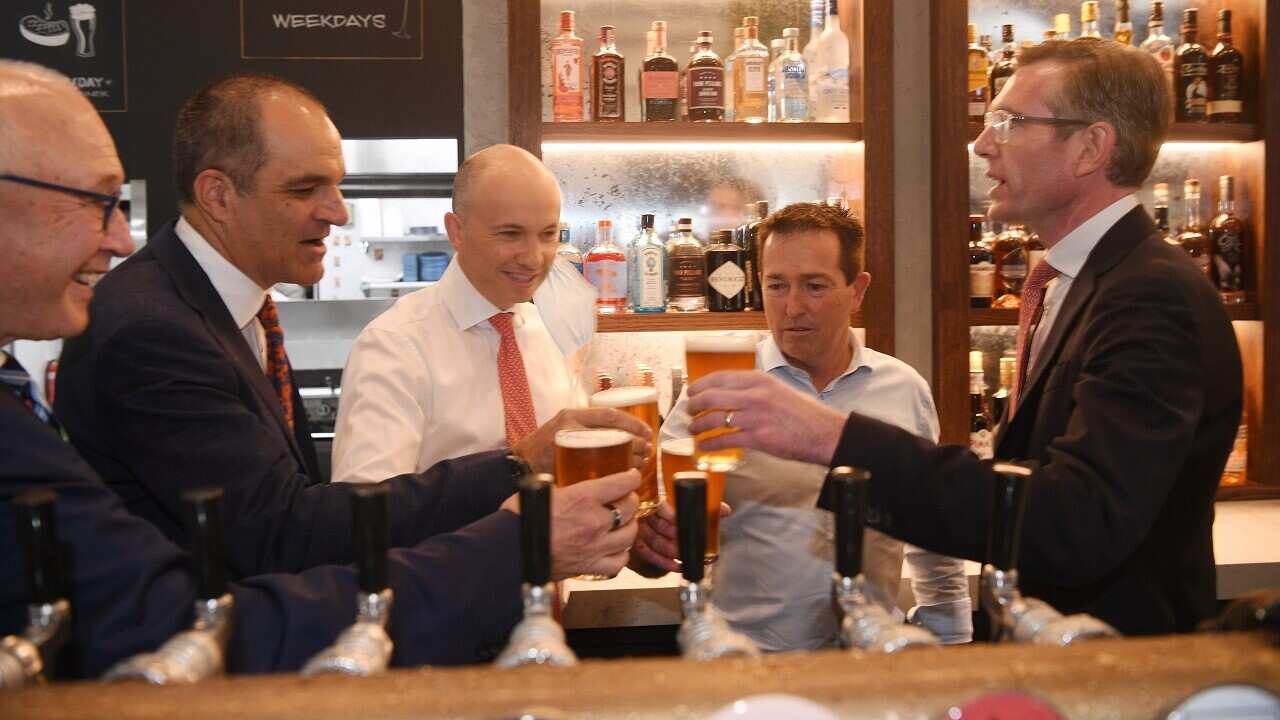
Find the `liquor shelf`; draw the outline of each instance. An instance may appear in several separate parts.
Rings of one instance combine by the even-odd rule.
[[[697,331],[734,330],[764,330],[768,328],[764,311],[743,312],[672,312],[647,314],[639,313],[603,314],[598,316],[597,332]],[[851,317],[851,327],[863,327],[863,319],[860,311]]]
[[[624,122],[599,122],[565,123],[542,122],[542,140],[564,142],[640,142],[645,143],[684,142],[857,142],[863,140],[863,123],[762,123],[758,124],[723,122]]]
[[[969,312],[969,323],[970,327],[983,326],[1017,326],[1019,309],[971,308]],[[1224,304],[1231,321],[1259,320],[1259,313],[1257,304],[1252,302]]]
[[[1257,141],[1261,139],[1261,131],[1259,125],[1252,123],[1171,123],[1167,142],[1208,142],[1241,143]],[[983,129],[982,124],[970,122],[967,128],[968,143],[974,142]]]

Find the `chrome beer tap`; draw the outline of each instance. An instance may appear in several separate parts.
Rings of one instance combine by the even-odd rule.
[[[861,572],[870,477],[868,471],[840,465],[829,472],[834,496],[835,518],[835,571],[833,575],[833,600],[840,616],[839,640],[843,647],[878,653],[893,653],[908,648],[939,645],[937,639],[927,630],[919,626],[903,623],[873,598],[880,592]]]
[[[234,606],[233,598],[226,588],[223,531],[222,488],[212,487],[188,491],[182,495],[185,522],[190,544],[190,552],[197,582],[194,623],[192,629],[177,634],[153,652],[139,654],[118,663],[103,676],[106,681],[142,681],[157,685],[196,683],[224,672],[226,643],[231,629]]]
[[[677,473],[674,485],[677,516],[678,546],[685,583],[679,592],[684,619],[678,633],[679,644],[686,659],[703,661],[724,657],[759,655],[759,651],[749,638],[731,629],[728,623],[718,614],[710,600],[708,588],[703,582],[705,570],[704,559],[706,548],[706,473]]]
[[[0,639],[0,688],[15,687],[30,683],[43,683],[52,670],[55,661],[70,632],[70,605],[66,598],[60,553],[56,538],[55,493],[49,490],[36,490],[18,496],[13,503],[18,515],[18,541],[22,549],[30,598],[28,606],[28,625],[21,636],[11,635]]]
[[[385,629],[393,603],[393,593],[388,584],[388,560],[387,487],[384,483],[357,486],[352,492],[353,539],[358,575],[357,617],[354,624],[342,632],[334,643],[310,659],[301,671],[304,676],[333,673],[361,676],[375,675],[387,670],[394,644]]]
[[[550,526],[551,495],[554,479],[551,474],[542,473],[524,477],[519,484],[521,536],[521,551],[524,581],[523,588],[524,617],[512,631],[508,644],[494,663],[496,667],[504,669],[527,665],[573,666],[577,664],[577,658],[566,642],[564,630],[553,617],[554,586],[551,582]]]
[[[1039,644],[1065,646],[1081,640],[1120,635],[1109,624],[1087,614],[1063,615],[1044,601],[1022,595],[1018,589],[1017,563],[1025,508],[1025,497],[1032,473],[1028,468],[1010,463],[998,463],[993,466],[995,479],[988,540],[988,563],[984,565],[981,578],[980,602],[990,618],[991,642],[1031,642]]]

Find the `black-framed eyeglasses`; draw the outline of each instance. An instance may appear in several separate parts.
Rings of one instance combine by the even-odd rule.
[[[101,204],[103,208],[102,232],[105,234],[108,230],[111,218],[121,201],[121,193],[107,194],[62,185],[26,177],[10,174],[0,174],[0,179],[24,185],[63,193],[74,196],[93,200]]]
[[[995,110],[984,114],[984,128],[991,128],[995,134],[995,139],[998,144],[1006,144],[1009,140],[1013,126],[1017,123],[1032,123],[1059,126],[1081,126],[1090,125],[1088,121],[1064,118],[1026,116],[1005,110]]]

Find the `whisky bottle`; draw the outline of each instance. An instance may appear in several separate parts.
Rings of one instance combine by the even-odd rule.
[[[1219,194],[1218,213],[1211,222],[1209,228],[1209,238],[1212,255],[1212,277],[1224,303],[1240,303],[1245,301],[1245,225],[1235,214],[1235,177],[1223,174],[1219,179]]]
[[[1027,265],[1028,273],[1032,272],[1039,262],[1043,260],[1048,250],[1041,241],[1039,235],[1033,231],[1026,234],[1026,239],[1024,245],[1027,257]]]
[[[600,28],[599,39],[600,47],[593,57],[592,72],[592,104],[596,122],[621,122],[625,120],[625,60],[616,47],[615,26],[605,25]]]
[[[848,38],[841,29],[838,12],[838,0],[828,0],[825,26],[819,37],[815,61],[810,67],[810,83],[816,83],[816,106],[811,108],[816,122],[845,123],[850,121],[849,75],[850,49]]]
[[[1237,486],[1245,484],[1247,480],[1248,436],[1248,418],[1247,409],[1242,412],[1236,435],[1220,480],[1220,486]]]
[[[1177,239],[1170,233],[1170,226],[1168,198],[1168,183],[1156,183],[1153,188],[1154,200],[1154,216],[1155,222],[1160,231],[1163,240],[1171,244],[1177,244]]]
[[[702,311],[706,309],[706,261],[702,245],[692,233],[692,220],[688,218],[679,218],[676,231],[669,236],[667,243],[668,273],[668,310],[678,312]]]
[[[1016,368],[1016,358],[1011,355],[1006,355],[999,358],[999,387],[990,397],[990,412],[994,425],[998,427],[1007,421],[1006,415],[1013,413],[1013,408],[1009,408],[1008,404],[1011,396]]]
[[[1002,44],[1001,56],[998,62],[992,66],[989,78],[988,98],[993,102],[1009,78],[1013,75],[1016,68],[1016,47],[1014,37],[1014,25],[1005,23],[1002,27]]]
[[[1099,30],[1098,15],[1098,4],[1097,0],[1085,0],[1081,6],[1081,37],[1091,37],[1102,39],[1102,36]]]
[[[759,41],[759,22],[757,17],[749,16],[743,19],[745,30],[745,38],[733,61],[734,112],[733,119],[737,122],[757,123],[766,122],[768,115],[768,99],[766,79],[770,51]]]
[[[1211,122],[1241,122],[1243,118],[1243,57],[1239,50],[1233,45],[1231,31],[1231,10],[1223,9],[1218,12],[1218,41],[1209,59],[1209,98],[1207,110],[1208,117]]]
[[[597,311],[603,314],[619,313],[626,311],[627,291],[627,259],[623,250],[613,241],[612,224],[611,220],[600,220],[597,224],[597,243],[587,254],[584,261],[585,277],[598,290]]]
[[[725,71],[724,64],[712,48],[713,38],[711,31],[699,31],[697,43],[697,50],[689,61],[686,73],[689,120],[697,122],[712,122],[725,120]]]
[[[1174,87],[1175,48],[1171,38],[1164,31],[1163,8],[1164,3],[1160,0],[1153,0],[1148,29],[1148,35],[1141,45],[1141,49],[1155,57],[1165,72],[1171,94]]]
[[[748,204],[748,217],[755,217],[744,226],[741,244],[745,251],[746,267],[746,306],[748,310],[763,310],[761,264],[762,249],[760,243],[759,228],[769,214],[769,203],[764,200]]]
[[[1208,85],[1208,56],[1203,47],[1197,42],[1198,26],[1198,11],[1194,8],[1184,10],[1182,32],[1182,43],[1178,48],[1175,63],[1175,119],[1180,122],[1201,122],[1207,119]]]
[[[969,390],[970,406],[970,423],[969,448],[980,459],[989,459],[993,457],[993,422],[987,408],[985,396],[986,386],[984,376],[984,360],[982,351],[974,350],[969,353],[969,364],[970,386]]]
[[[1028,261],[1025,246],[1026,235],[1018,225],[1009,225],[1006,230],[998,235],[993,245],[993,253],[996,265],[995,286],[995,299],[993,306],[999,308],[1018,308],[1020,304],[1020,294],[1028,272]]]
[[[579,273],[583,273],[583,258],[581,252],[572,244],[570,234],[570,227],[566,224],[562,222],[559,226],[559,243],[556,252],[558,257],[562,257],[570,263]]]
[[[1115,41],[1125,45],[1132,45],[1133,41],[1133,25],[1131,21],[1130,14],[1129,0],[1116,0],[1116,16],[1113,37]]]
[[[1211,279],[1212,257],[1210,245],[1202,224],[1200,207],[1201,197],[1200,183],[1197,179],[1189,178],[1184,183],[1185,220],[1183,228],[1177,237],[1177,242],[1204,274]]]
[[[993,298],[995,267],[993,254],[982,243],[982,227],[984,216],[975,214],[969,216],[969,268],[970,308],[990,308]]]
[[[587,119],[584,110],[583,74],[584,40],[575,34],[575,11],[560,11],[560,33],[550,43],[553,86],[552,92],[553,118],[554,122],[579,122]]]
[[[631,279],[631,288],[629,302],[635,312],[646,313],[665,312],[667,287],[666,249],[654,229],[654,214],[642,214],[640,232],[628,247],[629,257],[628,275]]]
[[[969,23],[967,32],[969,45],[967,51],[968,91],[967,89],[968,117],[970,122],[983,122],[989,101],[988,94],[988,74],[989,58],[986,51],[977,43],[977,36],[976,25]]]
[[[745,253],[742,247],[733,243],[733,229],[724,229],[713,232],[711,245],[706,248],[707,294],[707,309],[713,312],[736,312],[744,310],[746,306],[746,276],[744,268],[746,264]]]
[[[679,69],[676,60],[667,53],[667,26],[665,21],[652,21],[653,51],[645,58],[641,72],[641,101],[643,120],[649,122],[669,122],[677,119]]]

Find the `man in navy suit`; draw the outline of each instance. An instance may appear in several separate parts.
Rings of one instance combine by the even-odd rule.
[[[22,631],[27,599],[12,499],[31,489],[55,491],[58,539],[65,549],[73,627],[57,673],[69,677],[95,677],[122,658],[151,649],[192,624],[195,587],[184,553],[154,525],[129,512],[62,436],[56,420],[41,403],[16,359],[0,354],[0,635]],[[96,285],[112,259],[133,251],[126,224],[117,208],[123,171],[110,136],[93,107],[65,77],[39,66],[0,60],[0,212],[0,249],[0,348],[18,339],[49,339],[77,335],[85,330]],[[501,455],[461,459],[456,464],[392,480],[397,545],[388,559],[396,600],[389,627],[398,664],[446,664],[482,661],[499,650],[521,612],[518,511],[509,463]],[[241,542],[229,534],[243,570],[254,552],[276,551],[269,562],[309,566],[304,572],[254,577],[243,571],[234,586],[235,616],[226,665],[233,673],[298,669],[356,617],[357,580],[353,568],[337,564],[351,554],[347,487],[315,499],[301,472],[279,478],[280,486],[253,491],[237,476],[213,478],[196,451],[189,460],[168,469],[175,483],[225,478],[229,496],[240,492]],[[620,567],[634,533],[634,522],[609,533],[617,515],[602,504],[616,498],[620,515],[633,516],[638,473],[631,471],[555,492],[552,522],[576,515],[589,520],[561,525],[556,575]],[[199,378],[174,377],[162,390],[181,398]],[[283,439],[275,437],[277,466],[298,461]],[[186,407],[191,416],[236,417],[224,408]],[[529,443],[531,461],[543,464],[548,443]],[[284,432],[264,421],[255,430],[264,437]],[[243,446],[245,456],[262,457],[265,451]],[[224,367],[218,379],[233,383],[234,373]],[[289,502],[287,510],[276,513],[271,503]],[[178,335],[159,342],[193,342]]]

